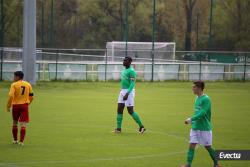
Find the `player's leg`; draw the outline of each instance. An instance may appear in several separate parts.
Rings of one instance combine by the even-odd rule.
[[[189,148],[187,154],[187,160],[186,165],[182,165],[181,167],[191,167],[195,152],[195,149],[196,145],[200,143],[199,141],[200,133],[199,131],[191,129],[190,132],[190,139],[189,144],[190,142]]]
[[[135,91],[133,90],[129,95],[127,101],[126,99],[125,104],[127,107],[128,112],[132,117],[138,125],[139,127],[139,132],[142,133],[146,130],[143,125],[139,116],[137,112],[134,111],[134,105]]]
[[[203,145],[204,145],[210,156],[214,163],[214,165],[215,167],[219,166],[218,163],[218,159],[217,161],[215,150],[211,147],[212,145],[212,131],[201,131],[200,134],[200,140],[202,144]]]
[[[146,130],[143,125],[141,120],[137,112],[135,112],[133,106],[127,106],[128,113],[129,113],[138,125],[139,127],[139,132],[142,133]]]
[[[190,143],[189,148],[187,154],[187,160],[186,165],[179,166],[182,167],[191,167],[194,156],[195,150],[195,146],[196,148],[197,143]]]
[[[17,139],[18,131],[18,121],[14,120],[13,121],[12,131],[13,139],[13,144],[17,144],[18,142],[18,137]]]
[[[216,157],[216,153],[214,149],[210,146],[205,146],[206,150],[208,151],[210,156],[214,163],[214,167],[219,167],[218,161]]]
[[[194,156],[195,152],[195,148],[197,144],[195,143],[190,143],[189,150],[188,148],[187,161],[187,165],[188,167],[191,166]]]
[[[19,113],[18,107],[14,106],[12,108],[12,117],[13,121],[12,130],[13,140],[13,144],[17,144],[18,142],[18,122],[20,115],[20,111]]]
[[[124,89],[123,91],[122,89],[119,94],[118,100],[117,115],[117,126],[115,130],[115,133],[120,133],[121,131],[123,116],[123,112],[125,105],[125,100],[124,102],[123,97],[125,93]]]
[[[19,144],[22,145],[23,145],[26,133],[26,122],[20,122],[20,129],[21,127],[20,134],[20,139]]]
[[[124,103],[118,103],[117,112],[117,128],[115,130],[116,133],[120,133],[121,131],[123,116],[123,112],[125,105]]]
[[[26,125],[29,121],[28,105],[24,104],[26,105],[22,105],[22,110],[19,121],[20,122],[20,126],[21,130],[20,131],[20,137],[19,144],[22,145],[23,145],[26,133]]]

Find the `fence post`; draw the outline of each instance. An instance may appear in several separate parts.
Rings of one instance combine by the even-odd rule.
[[[38,72],[37,69],[35,73],[38,77],[38,82],[39,80],[40,82],[41,78],[40,74],[41,76],[40,71],[41,67],[40,63],[36,63],[36,64],[38,67]],[[35,68],[36,70],[36,65]],[[37,53],[36,52],[36,54],[37,54]]]
[[[41,47],[43,48],[45,47],[44,42],[44,34],[45,36],[44,29],[44,24],[45,26],[44,21],[44,16],[45,4],[44,0],[42,0],[41,3]],[[41,48],[42,52],[42,56],[41,54],[42,58],[42,72],[43,70],[42,75],[42,80],[45,80],[45,67],[44,56],[44,52],[43,54],[44,50],[42,49]]]
[[[153,6],[152,21],[152,49],[151,53],[152,59],[152,71],[151,69],[152,75],[151,82],[155,81],[154,80],[154,61],[155,51],[154,53],[155,49],[155,31],[156,27],[155,29],[156,21],[156,0],[153,0]]]
[[[107,80],[107,50],[106,48],[105,55],[105,83]]]
[[[88,81],[88,64],[86,62],[85,67],[85,73],[86,81]]]
[[[3,78],[3,48],[1,48],[1,77],[0,79],[2,82]]]
[[[4,45],[4,27],[5,27],[4,23],[5,25],[4,20],[4,1],[2,0],[0,2],[1,7],[0,5],[0,8],[1,12],[0,13],[0,39],[1,55],[1,77],[0,79],[2,82],[3,78],[3,61]]]
[[[50,22],[49,25],[50,23],[49,28],[49,41],[50,47],[54,47],[54,0],[51,0],[50,12],[50,16],[49,20],[50,18]]]
[[[215,0],[210,0],[210,10],[209,25],[209,30],[208,45],[208,49],[211,50],[212,40],[212,28],[213,24],[212,26],[213,20],[213,12],[214,2],[213,1]]]
[[[247,60],[247,54],[246,52],[244,57],[245,57],[244,65],[244,69],[243,82],[245,82],[246,78],[246,74]]]
[[[57,49],[56,56],[56,75],[55,79],[57,82],[57,78],[58,68],[58,54],[59,54]]]
[[[199,58],[199,63],[200,61],[199,68],[199,80],[201,80],[201,65],[202,67],[201,60],[201,54],[198,54]]]
[[[42,72],[41,76],[42,75],[41,79],[42,78],[41,80],[45,80],[45,73],[44,75],[45,71],[44,68],[45,64],[44,63],[44,59],[43,50],[41,50],[42,52],[42,65],[41,63],[42,66],[40,70],[42,71],[41,74]]]
[[[125,34],[124,32],[125,42],[125,56],[129,55],[128,54],[128,2],[129,4],[128,0],[125,0],[125,8],[124,6],[125,10],[125,20],[124,18],[125,22],[125,25],[124,23],[125,28],[124,26],[125,32],[124,30]]]
[[[151,82],[154,82],[154,50],[151,51],[152,60],[150,61],[152,61],[151,68],[152,66],[151,73]]]

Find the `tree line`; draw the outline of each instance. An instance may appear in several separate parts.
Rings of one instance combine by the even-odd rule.
[[[177,50],[216,50],[239,51],[250,51],[250,0],[155,0],[156,4],[155,37],[155,42],[176,42]],[[37,47],[70,48],[105,48],[108,41],[123,41],[125,37],[126,9],[126,0],[37,0]],[[128,41],[141,42],[152,42],[153,0],[128,0],[128,12],[127,16],[128,24]],[[4,46],[9,47],[22,47],[23,0],[2,0],[1,23],[1,30],[3,33]]]

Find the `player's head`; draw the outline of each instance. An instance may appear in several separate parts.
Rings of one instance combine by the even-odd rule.
[[[204,82],[199,80],[200,81],[195,81],[194,80],[192,89],[194,94],[198,95],[202,93],[205,87],[205,83]]]
[[[130,56],[126,56],[123,61],[123,66],[128,67],[130,66],[132,62],[132,58]]]
[[[21,71],[17,71],[15,72],[14,73],[14,81],[22,80],[24,76],[24,73]]]

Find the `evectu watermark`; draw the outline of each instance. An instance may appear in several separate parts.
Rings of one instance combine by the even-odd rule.
[[[250,150],[216,150],[216,156],[218,160],[250,160]]]

